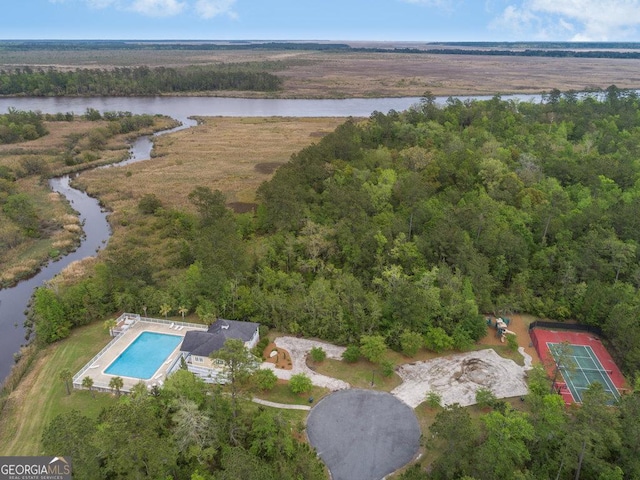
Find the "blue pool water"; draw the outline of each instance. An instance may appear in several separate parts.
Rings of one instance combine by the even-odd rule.
[[[145,380],[151,379],[155,373],[167,359],[172,352],[182,341],[183,337],[179,336],[152,332],[142,332],[109,366],[105,371],[106,374],[128,377],[137,378]]]

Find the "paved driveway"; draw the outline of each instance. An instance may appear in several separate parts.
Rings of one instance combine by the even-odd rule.
[[[333,393],[322,399],[312,409],[307,420],[307,433],[310,442],[329,469],[333,480],[379,480],[410,462],[418,452],[421,431],[414,410],[387,392],[357,389],[350,389]]]

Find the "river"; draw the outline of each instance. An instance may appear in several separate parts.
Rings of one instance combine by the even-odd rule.
[[[0,98],[0,114],[11,108],[36,111],[44,113],[62,113],[71,112],[82,115],[89,107],[101,111],[127,111],[136,114],[163,114],[179,120],[183,125],[177,129],[196,125],[190,116],[223,116],[246,117],[269,116],[302,117],[367,117],[374,111],[386,112],[390,110],[403,111],[420,101],[418,97],[390,98],[315,100],[224,98],[215,97],[162,97],[38,97]],[[105,246],[110,234],[110,228],[104,213],[95,199],[71,187],[69,176],[50,180],[51,188],[66,197],[78,212],[84,228],[85,237],[76,251],[60,259],[51,262],[35,276],[11,288],[0,290],[0,382],[6,378],[14,362],[14,355],[25,342],[25,312],[34,289],[42,285],[72,262],[92,255]],[[125,164],[150,158],[152,140],[146,136],[138,139],[132,145],[130,159],[120,163]],[[521,95],[512,97],[520,101],[539,101],[540,96]],[[456,97],[462,99],[487,99],[491,97]],[[437,104],[444,104],[447,98],[441,97],[436,99]]]

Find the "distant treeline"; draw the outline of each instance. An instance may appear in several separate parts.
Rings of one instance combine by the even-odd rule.
[[[69,51],[96,50],[221,50],[349,50],[353,48],[346,44],[331,43],[297,42],[265,42],[237,41],[227,41],[220,43],[189,41],[180,42],[172,41],[101,41],[97,40],[89,41],[69,41],[29,40],[25,41],[0,41],[0,51],[19,51],[42,50]]]
[[[99,69],[77,69],[73,71],[62,71],[51,68],[47,69],[33,69],[29,67],[0,71],[0,95],[64,96],[69,95],[152,95],[164,93],[213,91],[225,90],[274,91],[281,87],[281,79],[271,73],[246,71],[230,68],[222,69],[218,68],[194,67],[179,69],[161,67],[153,68],[142,66],[133,68]]]
[[[0,51],[19,51],[42,50],[67,51],[96,50],[130,50],[179,51],[256,50],[300,50],[323,51],[393,53],[468,55],[552,57],[603,58],[635,59],[640,57],[640,43],[630,42],[585,42],[461,42],[425,43],[423,48],[413,48],[353,47],[343,43],[229,41],[224,43],[189,41],[180,42],[166,41],[46,41],[0,41]],[[458,48],[440,48],[442,47],[460,47]]]

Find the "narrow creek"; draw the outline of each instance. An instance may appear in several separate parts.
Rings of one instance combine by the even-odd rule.
[[[80,246],[73,252],[63,257],[49,262],[32,278],[19,282],[16,286],[0,290],[0,384],[6,378],[14,364],[14,356],[27,341],[24,323],[29,302],[34,290],[47,282],[73,262],[91,256],[95,256],[98,251],[105,247],[111,234],[111,229],[107,219],[108,212],[103,210],[96,199],[71,186],[71,177],[67,175],[50,179],[49,184],[52,190],[64,196],[78,214],[84,233]],[[131,145],[129,158],[121,162],[97,168],[106,168],[125,165],[149,159],[153,143],[151,136],[138,137]],[[157,132],[154,136],[170,133],[196,125],[196,120],[182,119],[182,124],[174,128]]]

